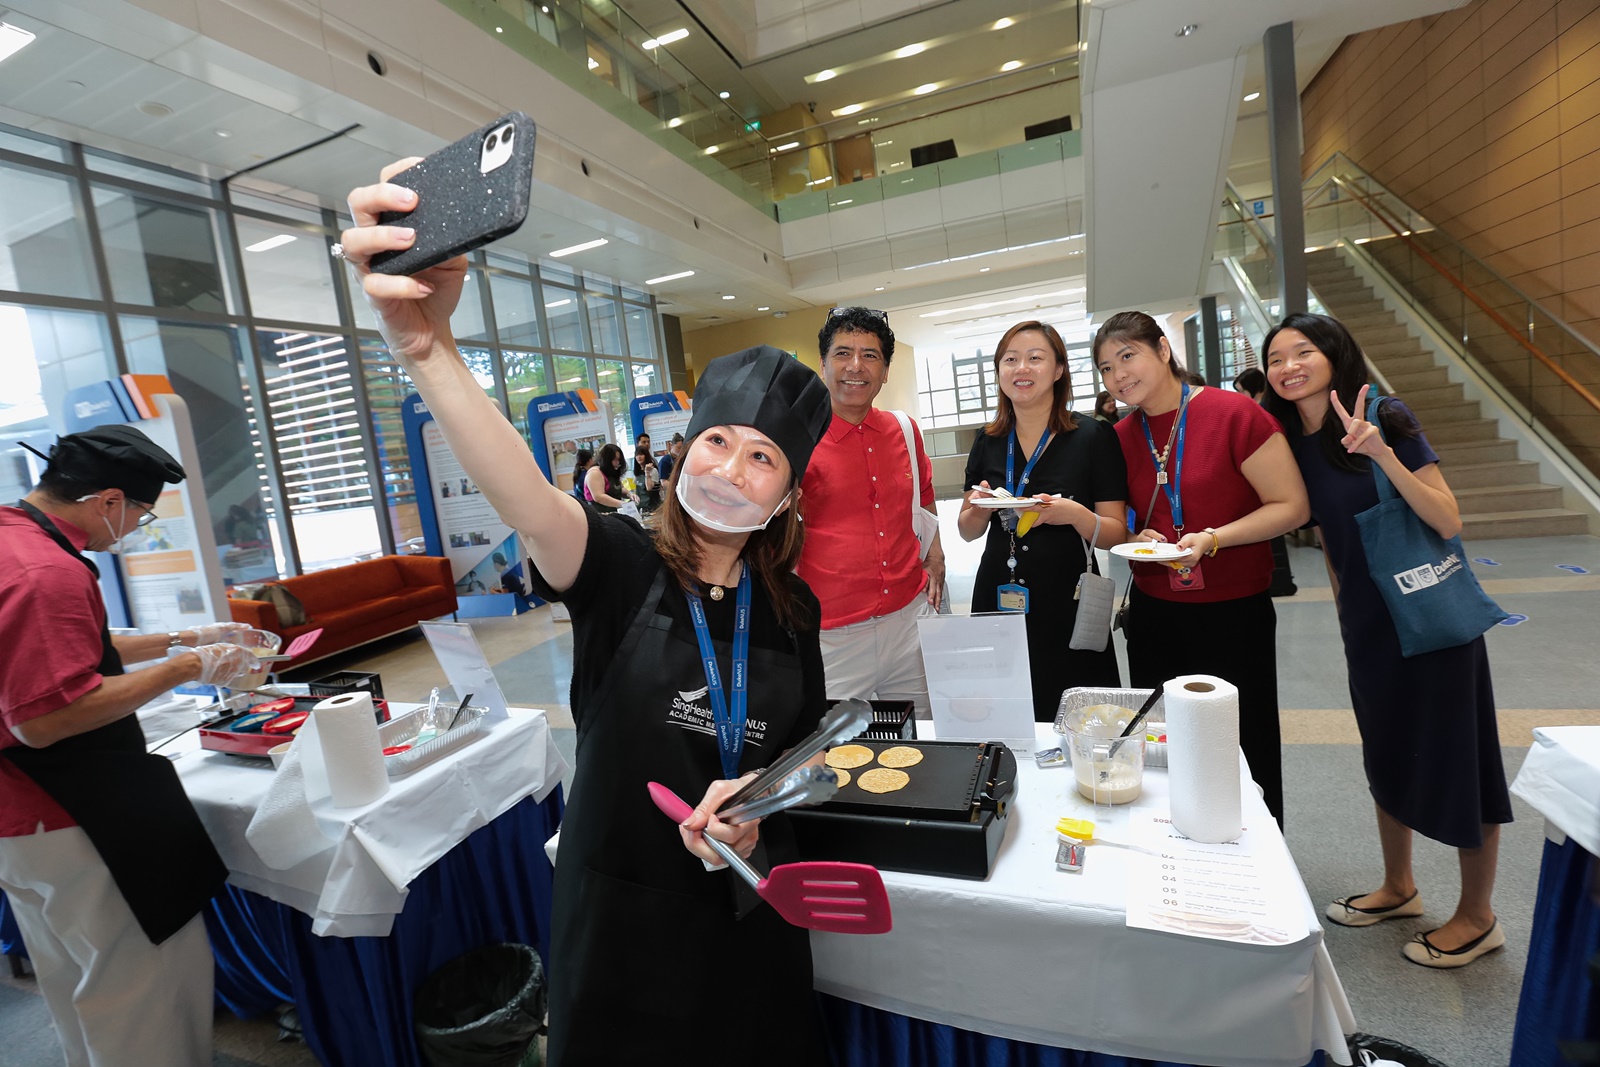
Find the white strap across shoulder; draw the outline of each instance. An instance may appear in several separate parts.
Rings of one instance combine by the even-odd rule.
[[[909,416],[904,411],[896,409],[891,411],[901,428],[909,458],[910,456],[913,526],[915,530],[915,511],[921,507],[920,496],[920,474],[915,441]]]

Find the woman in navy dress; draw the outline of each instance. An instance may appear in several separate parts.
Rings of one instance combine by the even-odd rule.
[[[1443,926],[1415,936],[1401,951],[1412,962],[1435,968],[1461,967],[1506,943],[1491,907],[1500,824],[1513,821],[1502,761],[1485,639],[1481,636],[1463,645],[1403,658],[1393,622],[1370,573],[1355,517],[1379,503],[1371,465],[1376,463],[1419,518],[1446,539],[1462,529],[1458,505],[1414,416],[1397,398],[1380,404],[1379,427],[1366,421],[1366,370],[1360,347],[1342,324],[1322,315],[1294,314],[1268,335],[1263,344],[1270,388],[1264,406],[1284,424],[1307,487],[1312,510],[1330,566],[1368,782],[1376,807],[1386,877],[1378,889],[1334,900],[1325,911],[1329,920],[1356,927],[1423,914],[1423,901],[1412,877],[1412,831],[1458,848],[1463,892],[1452,916]]]

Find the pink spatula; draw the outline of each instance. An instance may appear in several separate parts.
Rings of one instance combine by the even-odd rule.
[[[259,657],[264,662],[285,662],[298,656],[310,648],[323,633],[323,628],[318,628],[296,637],[281,654]]]
[[[890,906],[879,871],[870,865],[842,862],[803,862],[779,865],[764,879],[730,847],[708,835],[703,835],[707,843],[778,912],[785,921],[799,927],[827,932],[866,934],[888,933],[892,926]],[[687,819],[694,810],[665,786],[651,782],[648,789],[654,804],[677,824]]]

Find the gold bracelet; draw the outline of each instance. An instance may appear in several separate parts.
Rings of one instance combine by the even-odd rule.
[[[1216,553],[1222,546],[1220,537],[1214,528],[1208,527],[1203,530],[1213,537],[1213,546],[1211,550],[1207,555],[1211,557],[1215,557]]]

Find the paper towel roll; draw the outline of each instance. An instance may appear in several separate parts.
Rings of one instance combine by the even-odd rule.
[[[1173,678],[1165,683],[1163,700],[1166,712],[1168,773],[1173,826],[1191,840],[1214,843],[1236,840],[1242,832],[1239,756],[1238,691],[1232,684],[1213,676],[1195,675]]]
[[[333,807],[356,807],[370,803],[385,794],[389,785],[376,725],[374,707],[369,693],[357,692],[330,697],[318,703],[312,713]]]

